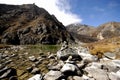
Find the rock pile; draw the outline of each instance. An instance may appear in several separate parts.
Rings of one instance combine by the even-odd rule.
[[[52,52],[45,53],[47,54],[43,53],[39,53],[41,52],[36,53],[32,53],[31,51],[31,54],[28,50],[30,49],[26,46],[27,47],[21,46],[11,46],[8,48],[4,48],[0,49],[0,80],[28,80],[26,79],[30,78],[30,80],[35,78],[35,80],[37,76],[37,80],[40,76],[40,80],[42,79],[44,74],[46,74],[46,72],[48,72],[47,68],[47,64],[51,65],[55,62],[58,62],[54,60],[56,60],[56,55],[51,53]],[[29,77],[34,76],[34,75],[36,76],[31,78]]]
[[[19,75],[21,75],[24,71],[19,74],[18,73],[19,72],[18,69],[21,65],[25,66],[22,64],[24,64],[29,60],[26,59],[25,61],[25,57],[27,57],[25,52],[25,54],[17,54],[19,50],[20,51],[24,49],[24,47],[18,46],[13,46],[9,48],[0,49],[0,80],[5,80],[3,79],[12,80],[18,80],[16,79],[20,80],[18,78]],[[33,69],[31,73],[35,73],[38,72],[37,69]]]
[[[12,47],[8,50],[5,49],[3,53],[1,51],[0,56],[0,80],[8,79],[9,80],[120,80],[120,60],[116,59],[111,59],[106,57],[104,57],[100,59],[96,56],[95,55],[91,55],[88,49],[83,47],[69,47],[65,41],[60,50],[57,51],[57,54],[53,54],[49,52],[47,54],[41,53],[37,54],[39,55],[34,54],[30,54],[27,52],[21,54],[17,54],[13,53],[14,54],[9,54],[11,50],[11,49],[15,51],[16,52],[23,49],[24,48],[18,47]],[[108,53],[104,56],[109,56]],[[111,56],[114,58],[113,55]]]
[[[16,69],[6,66],[11,63],[12,63],[12,59],[11,61],[10,57],[15,57],[15,55],[13,54],[10,56],[9,56],[5,54],[0,53],[0,80],[3,79],[9,78],[9,80],[14,80],[12,79],[17,80],[17,73]]]
[[[96,56],[90,54],[88,49],[86,48],[81,47],[77,48],[70,48],[67,46],[68,47],[63,47],[57,52],[57,56],[59,61],[58,64],[57,64],[51,68],[49,72],[46,75],[45,73],[44,79],[47,80],[120,80],[120,74],[119,76],[120,70],[120,60],[112,60],[108,58],[109,59],[100,59]],[[75,58],[78,58],[78,55],[80,59],[79,60]],[[57,68],[59,69],[54,69]]]

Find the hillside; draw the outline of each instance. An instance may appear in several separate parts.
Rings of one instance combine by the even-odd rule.
[[[99,55],[99,53],[102,53],[103,54],[107,52],[110,52],[118,56],[115,57],[120,59],[120,35],[119,37],[115,37],[107,39],[100,40],[96,42],[90,43],[85,44],[86,47],[88,47],[91,53],[91,54],[95,55]]]
[[[109,23],[102,24],[98,27],[94,34],[94,36],[98,38],[99,39],[104,39],[116,37],[120,36],[120,22],[107,22]]]
[[[67,29],[74,37],[76,39],[79,41],[87,43],[90,42],[88,43],[93,42],[94,42],[99,40],[112,38],[117,37],[119,37],[120,35],[120,22],[109,22],[107,23],[101,24],[101,25],[95,28],[96,27],[86,25],[78,24],[73,24],[69,25],[66,27]]]
[[[92,26],[80,24],[78,23],[76,24],[71,24],[65,27],[67,28],[67,29],[76,40],[79,41],[86,43],[94,42],[98,40],[96,39],[98,38],[92,37],[94,32],[95,32],[96,28]]]
[[[54,15],[50,15],[45,9],[41,8],[40,8],[34,4],[15,5],[10,5],[0,4],[0,43],[9,44],[13,44],[17,45],[22,44],[56,44],[60,43],[64,41],[68,41],[69,42],[74,41],[74,40],[70,34],[68,32],[62,23],[58,21]]]
[[[75,23],[77,24],[71,24],[67,26],[66,27],[68,31],[72,32],[76,32],[78,34],[85,35],[92,36],[92,32],[94,32],[96,28],[95,27],[83,24]]]

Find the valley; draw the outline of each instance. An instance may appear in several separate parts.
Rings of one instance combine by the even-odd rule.
[[[40,8],[34,4],[13,5],[1,4],[0,5],[0,80],[120,80],[120,22],[109,22],[99,25],[101,26],[96,27],[84,24],[76,23],[65,26],[59,21],[57,19],[54,15],[48,13],[45,9],[41,8]]]

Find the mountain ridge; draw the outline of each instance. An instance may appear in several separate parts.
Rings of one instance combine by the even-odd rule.
[[[74,41],[74,40],[67,30],[66,29],[64,25],[60,22],[57,19],[54,15],[50,15],[45,9],[41,8],[40,8],[34,4],[30,4],[16,5],[12,5],[0,4],[0,39],[1,43],[10,44],[38,44],[36,43],[45,44],[58,44],[63,42],[64,41],[69,41],[67,42]]]
[[[95,27],[83,24],[75,24],[77,23],[66,26],[67,30],[73,35],[78,35],[76,36],[74,37],[78,39],[79,42],[79,40],[83,42],[87,42],[85,41],[90,42],[94,42],[99,40],[112,38],[115,37],[120,36],[120,22],[109,22],[102,24],[97,27]],[[87,35],[87,39],[86,37]],[[92,39],[94,40],[91,40]]]

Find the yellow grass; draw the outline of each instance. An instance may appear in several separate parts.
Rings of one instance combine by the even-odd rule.
[[[96,55],[99,53],[112,52],[116,52],[114,51],[118,48],[120,48],[120,37],[116,38],[108,39],[100,41],[94,43],[90,43],[86,45],[90,50],[91,54]],[[114,41],[113,42],[113,40],[114,40]]]

